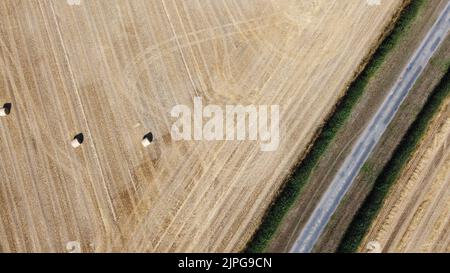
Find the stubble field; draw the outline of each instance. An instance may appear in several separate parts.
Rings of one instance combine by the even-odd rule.
[[[415,154],[390,192],[380,212],[374,221],[359,250],[363,252],[450,252],[450,246],[450,145],[450,100],[446,99],[440,111],[431,123],[424,138]]]
[[[171,252],[176,251],[240,251],[255,231],[267,207],[288,174],[304,153],[316,132],[379,39],[403,0],[384,1],[378,6],[370,6],[366,0],[317,0],[313,1],[261,0],[131,0],[127,1],[105,0],[80,1],[80,5],[70,5],[64,0],[2,0],[0,4],[0,104],[12,102],[12,115],[0,118],[0,251],[5,252],[64,252],[69,241],[80,242],[82,252],[119,251]],[[202,97],[204,104],[281,105],[281,139],[279,147],[275,152],[261,152],[259,143],[254,141],[173,141],[169,133],[173,121],[168,112],[177,104],[192,106],[195,96]],[[86,139],[80,148],[74,150],[69,143],[81,131]],[[140,142],[147,131],[155,135],[155,143],[144,149]]]

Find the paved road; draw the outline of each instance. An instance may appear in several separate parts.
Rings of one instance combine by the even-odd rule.
[[[365,130],[359,137],[351,153],[346,159],[335,177],[311,215],[296,241],[290,251],[302,253],[311,251],[343,198],[353,183],[356,177],[388,126],[391,122],[406,97],[430,60],[450,30],[450,1],[449,1],[434,25],[430,30],[426,37],[407,65],[402,73],[400,78],[390,92],[388,96]]]

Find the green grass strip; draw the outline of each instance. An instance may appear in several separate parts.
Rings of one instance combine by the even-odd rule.
[[[381,209],[390,189],[397,180],[414,153],[427,131],[428,126],[433,119],[440,108],[443,102],[450,94],[450,69],[446,74],[430,96],[423,108],[396,149],[392,157],[376,180],[374,187],[368,196],[347,230],[338,248],[338,252],[355,252],[360,245],[375,218]]]
[[[398,43],[400,39],[404,36],[426,0],[412,0],[410,4],[405,7],[391,32],[385,39],[373,55],[363,71],[359,75],[351,85],[345,95],[338,103],[335,111],[327,121],[321,131],[313,146],[304,159],[295,169],[292,175],[285,183],[283,189],[269,208],[265,215],[262,223],[244,251],[250,253],[258,253],[263,252],[275,233],[282,220],[298,197],[302,189],[309,179],[313,170],[339,131],[351,115],[353,109],[363,94],[366,87],[369,81],[379,69],[384,62],[387,56]]]

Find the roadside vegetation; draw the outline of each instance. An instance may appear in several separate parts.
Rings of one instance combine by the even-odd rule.
[[[412,157],[414,152],[423,138],[431,121],[439,110],[443,102],[450,94],[450,70],[448,70],[439,84],[432,93],[421,111],[396,149],[392,157],[386,165],[377,179],[373,188],[356,215],[345,234],[343,239],[340,244],[337,252],[355,252],[360,245],[375,218],[382,207],[384,201],[387,196],[390,189],[398,179],[404,168]]]
[[[286,182],[282,190],[279,194],[266,213],[262,223],[252,239],[247,246],[244,252],[256,253],[263,252],[275,233],[282,220],[299,196],[303,188],[320,159],[326,151],[338,132],[349,118],[355,106],[363,94],[366,87],[371,79],[379,69],[386,59],[388,55],[397,44],[400,39],[406,34],[411,24],[415,19],[426,0],[412,0],[405,8],[402,12],[390,33],[387,36],[373,55],[363,71],[358,76],[351,85],[343,98],[339,101],[333,114],[329,117],[311,148],[305,157],[295,169],[293,173]]]

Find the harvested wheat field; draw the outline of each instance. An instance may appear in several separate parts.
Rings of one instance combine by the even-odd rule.
[[[360,252],[446,252],[450,252],[450,133],[450,100],[447,100],[438,115],[431,124],[425,137],[401,176],[389,194],[382,209],[372,225],[360,248]]]
[[[403,3],[399,0],[382,1],[382,5],[373,6],[364,0],[304,0],[300,1],[266,0],[81,0],[78,5],[77,0],[1,0],[0,5],[0,104],[12,103],[11,114],[0,118],[0,250],[4,252],[65,252],[67,248],[84,252],[125,251],[137,252],[238,251],[243,248],[259,224],[265,211],[285,178],[305,151],[315,133]],[[175,121],[169,114],[173,106],[180,104],[192,107],[194,97],[201,97],[204,104],[280,105],[281,138],[277,151],[262,152],[258,141],[174,141],[169,130]],[[147,147],[141,145],[142,137],[151,131],[155,140]],[[81,132],[84,138],[81,146],[73,149],[71,142]]]

